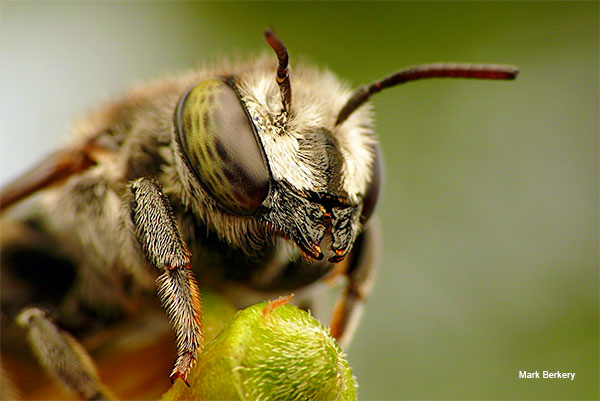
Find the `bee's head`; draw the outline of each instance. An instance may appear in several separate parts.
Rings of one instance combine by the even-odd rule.
[[[303,256],[311,260],[319,260],[325,257],[332,262],[340,262],[351,248],[356,237],[373,212],[378,196],[381,178],[379,153],[371,124],[372,118],[369,108],[361,108],[343,123],[337,123],[338,115],[351,94],[331,73],[300,67],[294,76],[294,99],[287,71],[287,49],[270,31],[265,36],[278,55],[279,63],[275,80],[272,64],[260,63],[230,76],[221,76],[199,82],[183,95],[175,112],[176,142],[187,168],[209,198],[212,216],[207,216],[218,230],[232,242],[244,241],[238,235],[283,237],[294,242]],[[238,230],[224,229],[225,221],[236,226]]]
[[[515,79],[518,73],[516,67],[484,64],[429,64],[404,69],[351,93],[330,73],[308,68],[298,68],[291,83],[288,71],[288,53],[286,47],[274,33],[267,29],[265,39],[275,52],[279,62],[275,72],[272,64],[259,60],[249,66],[198,83],[182,97],[175,114],[176,138],[186,172],[192,175],[190,188],[199,183],[197,191],[202,206],[195,209],[227,240],[243,245],[244,239],[267,238],[271,234],[293,240],[306,258],[314,260],[322,259],[326,253],[331,262],[341,261],[350,249],[361,228],[373,213],[378,197],[381,179],[381,158],[372,129],[372,116],[369,108],[364,105],[373,94],[402,83],[425,78],[452,77],[486,79]]]

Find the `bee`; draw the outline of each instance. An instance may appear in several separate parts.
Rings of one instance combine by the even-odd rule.
[[[332,335],[343,345],[349,342],[363,303],[371,290],[379,252],[377,224],[373,216],[382,184],[382,158],[373,127],[373,112],[367,102],[373,94],[408,81],[440,77],[492,79],[515,79],[518,69],[508,66],[461,64],[431,64],[409,68],[352,91],[330,72],[310,65],[297,65],[290,75],[287,47],[272,30],[265,30],[264,37],[277,56],[262,56],[236,65],[223,64],[149,84],[95,110],[75,125],[72,143],[54,152],[2,191],[2,305],[3,345],[11,341],[10,333],[16,330],[15,342],[25,336],[43,367],[65,386],[86,399],[108,397],[95,372],[94,363],[79,341],[157,309],[156,292],[176,337],[176,359],[170,378],[185,380],[204,344],[200,285],[226,295],[240,309],[264,297],[310,289],[323,280],[342,276],[346,283],[329,321]],[[296,297],[303,306],[312,309],[311,290],[306,297]]]

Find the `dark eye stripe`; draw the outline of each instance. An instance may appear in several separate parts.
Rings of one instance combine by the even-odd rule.
[[[230,160],[230,156],[227,153],[227,152],[222,145],[218,142],[216,142],[215,145],[216,151],[218,155],[222,161],[226,161]]]
[[[270,174],[263,149],[245,108],[234,89],[227,83],[221,80],[215,79],[201,82],[185,94],[178,106],[176,113],[177,136],[187,163],[206,190],[225,208],[233,212],[243,214],[251,214],[255,212],[268,194],[270,182]]]

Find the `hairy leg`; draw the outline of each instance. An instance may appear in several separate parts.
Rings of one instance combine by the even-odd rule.
[[[175,331],[177,340],[178,356],[171,377],[173,381],[180,376],[187,384],[187,375],[195,362],[196,354],[203,347],[201,299],[197,284],[191,268],[189,250],[183,239],[168,199],[162,192],[160,185],[154,180],[147,178],[141,178],[129,185],[132,194],[131,205],[131,217],[138,241],[150,263],[164,272],[156,281],[160,298]]]
[[[69,391],[77,393],[83,398],[89,400],[111,399],[113,398],[104,388],[100,381],[94,364],[90,356],[80,343],[71,335],[57,326],[45,311],[38,308],[30,307],[23,310],[17,317],[17,323],[27,331],[27,339],[34,353],[40,362],[51,375]]]

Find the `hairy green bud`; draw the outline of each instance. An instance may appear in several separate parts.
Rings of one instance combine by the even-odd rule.
[[[356,381],[340,347],[325,328],[307,312],[286,304],[290,298],[257,304],[237,313],[216,339],[207,345],[188,377],[190,388],[179,380],[162,398],[166,401],[188,399],[255,400],[356,400]]]

